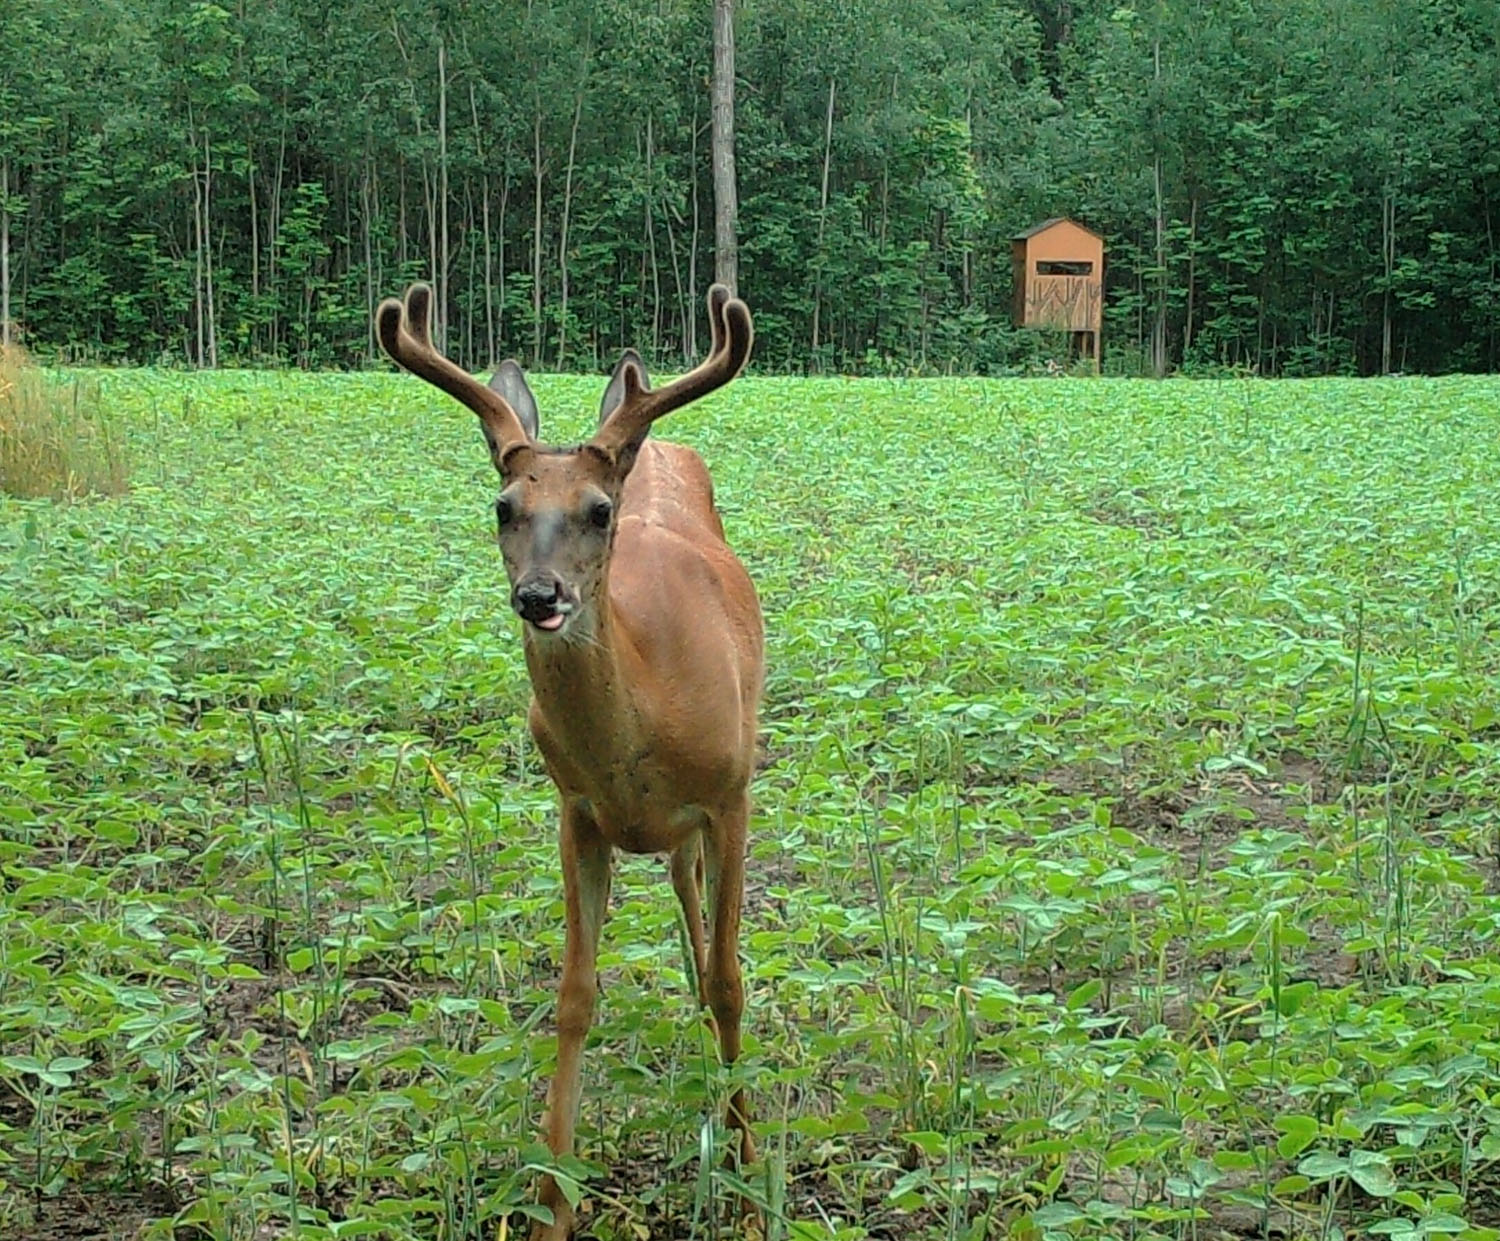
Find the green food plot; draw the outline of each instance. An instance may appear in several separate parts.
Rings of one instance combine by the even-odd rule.
[[[830,381],[749,378],[658,427],[709,460],[729,535],[759,585],[769,633],[768,682],[743,947],[749,1001],[744,1062],[766,1160],[745,1174],[776,1238],[1500,1236],[1500,586],[1500,380],[1278,382]],[[521,1234],[530,1194],[563,923],[551,793],[524,728],[526,677],[493,536],[493,479],[473,417],[408,377],[117,372],[102,383],[131,440],[131,493],[82,505],[0,501],[0,1233],[13,1236],[490,1238]],[[605,988],[587,1059],[578,1163],[587,1236],[708,1238],[731,1185],[706,1151],[728,1086],[689,991],[665,864],[623,858],[601,956]],[[546,439],[578,439],[593,420],[601,379],[538,378]]]

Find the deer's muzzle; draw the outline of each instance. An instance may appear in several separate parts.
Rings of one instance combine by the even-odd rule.
[[[544,572],[530,574],[515,586],[512,593],[512,606],[519,616],[541,630],[552,632],[561,628],[574,605],[565,586],[555,574]]]

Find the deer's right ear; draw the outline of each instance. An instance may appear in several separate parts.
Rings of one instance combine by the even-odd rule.
[[[626,394],[624,374],[627,367],[633,366],[637,370],[641,388],[650,387],[645,364],[634,349],[626,349],[614,369],[602,399],[599,415],[598,426],[602,427],[623,401]]]
[[[520,366],[514,360],[506,359],[497,367],[488,384],[489,388],[502,396],[515,412],[528,438],[535,442],[539,435],[539,413],[537,403]]]

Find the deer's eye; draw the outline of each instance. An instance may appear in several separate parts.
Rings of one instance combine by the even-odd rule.
[[[612,515],[612,505],[608,499],[597,499],[590,507],[588,511],[588,517],[591,524],[601,530],[609,527]]]
[[[497,501],[495,507],[497,521],[499,528],[505,528],[515,519],[514,506],[508,498],[502,496]]]

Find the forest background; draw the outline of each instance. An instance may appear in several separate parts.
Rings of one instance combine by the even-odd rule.
[[[1495,0],[1138,0],[743,0],[736,8],[736,136],[740,291],[756,310],[758,367],[786,371],[1007,373],[1033,366],[1057,344],[1010,327],[1010,238],[1045,217],[1071,214],[1107,238],[1106,369],[1120,374],[1241,370],[1287,375],[1500,370],[1500,10]],[[376,358],[369,309],[415,277],[435,282],[439,337],[472,369],[509,354],[543,369],[597,369],[629,343],[666,368],[702,355],[701,295],[715,267],[710,118],[712,5],[684,0],[236,0],[6,0],[0,7],[0,319],[35,352],[63,361],[361,367]]]

